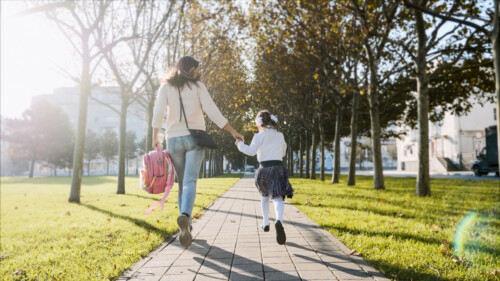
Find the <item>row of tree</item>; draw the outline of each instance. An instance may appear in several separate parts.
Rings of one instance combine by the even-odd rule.
[[[338,183],[340,172],[340,138],[350,136],[352,147],[356,147],[358,136],[365,135],[371,138],[374,173],[374,189],[385,189],[382,165],[381,143],[384,138],[395,135],[394,131],[385,129],[394,124],[418,128],[418,165],[416,193],[421,196],[430,196],[428,135],[428,123],[443,118],[445,112],[465,114],[474,102],[498,101],[498,82],[495,90],[493,61],[498,58],[497,44],[486,37],[498,29],[499,6],[497,2],[411,0],[399,1],[355,0],[333,1],[311,1],[256,1],[250,13],[248,34],[257,48],[253,50],[255,79],[251,90],[253,107],[271,108],[284,118],[282,128],[286,133],[290,147],[289,156],[294,152],[302,157],[306,152],[306,177],[315,178],[314,169],[309,173],[309,158],[314,168],[316,148],[321,147],[321,180],[324,180],[324,149],[328,142],[334,142],[334,170],[331,183]],[[351,151],[348,185],[354,185],[356,149]]]
[[[385,189],[382,168],[381,140],[396,133],[385,129],[392,125],[403,124],[419,128],[419,168],[416,193],[422,196],[430,195],[428,152],[428,120],[438,120],[446,110],[461,114],[471,108],[470,97],[480,102],[495,99],[490,93],[494,91],[493,66],[498,57],[498,0],[487,4],[470,0],[446,2],[433,0],[380,1],[376,0],[253,1],[251,5],[237,5],[230,1],[171,1],[119,1],[103,0],[99,1],[52,1],[32,3],[26,14],[42,13],[56,24],[71,44],[80,61],[81,71],[67,74],[80,84],[80,105],[73,160],[74,171],[69,202],[79,202],[86,137],[87,106],[92,87],[100,83],[117,84],[120,89],[120,104],[104,104],[120,115],[117,194],[125,193],[126,125],[127,108],[133,103],[140,103],[148,114],[149,129],[145,141],[146,152],[151,146],[151,120],[155,94],[160,85],[157,75],[183,55],[192,55],[203,60],[203,80],[225,116],[250,139],[256,129],[252,122],[258,110],[266,108],[278,115],[289,146],[287,165],[293,167],[292,154],[306,155],[306,176],[317,177],[308,164],[316,165],[316,148],[320,145],[321,177],[324,181],[324,152],[329,143],[334,142],[334,169],[331,182],[338,183],[340,171],[340,137],[351,136],[351,147],[357,147],[358,135],[370,136],[374,169],[374,189]],[[216,129],[210,121],[207,129],[216,136],[220,150],[207,152],[206,160],[210,162],[208,176],[223,172],[222,155],[231,161],[240,157],[229,134]],[[354,184],[355,149],[351,149],[349,184]],[[498,70],[496,92],[499,96]]]

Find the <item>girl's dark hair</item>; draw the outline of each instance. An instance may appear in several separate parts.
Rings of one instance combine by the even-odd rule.
[[[185,56],[180,59],[176,65],[170,68],[166,71],[162,81],[165,84],[169,84],[173,86],[178,88],[182,88],[187,83],[189,88],[191,83],[197,84],[195,83],[199,81],[199,77],[195,77],[193,72],[200,64],[200,62],[190,56]]]
[[[279,130],[279,126],[278,123],[277,123],[271,119],[271,113],[267,110],[262,110],[258,112],[257,117],[262,117],[262,123],[263,121],[262,127],[272,126],[274,129]]]

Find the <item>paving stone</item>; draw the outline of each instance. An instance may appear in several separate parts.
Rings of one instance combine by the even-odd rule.
[[[271,272],[265,272],[265,280],[268,281],[275,281],[273,280],[279,281],[283,280],[284,281],[295,281],[295,280],[299,281],[301,280],[297,272],[295,271],[273,271]]]
[[[167,274],[163,276],[160,280],[161,281],[193,281],[196,275],[196,273],[187,273],[175,275],[171,275],[167,273]]]
[[[338,279],[343,280],[372,280],[374,279],[365,272],[361,270],[345,271],[341,271],[333,270],[331,271]]]
[[[317,271],[299,271],[299,273],[300,277],[304,280],[337,280],[337,279],[330,271],[326,270],[319,270]]]

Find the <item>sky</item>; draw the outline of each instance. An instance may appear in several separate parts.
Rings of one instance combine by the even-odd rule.
[[[22,0],[1,0],[0,5],[1,17],[0,46],[1,81],[0,114],[4,117],[12,118],[21,116],[24,111],[30,107],[32,96],[52,93],[54,88],[71,86],[75,86],[75,82],[66,77],[59,68],[68,68],[75,69],[74,57],[64,35],[48,20],[41,15],[19,15],[25,8]]]

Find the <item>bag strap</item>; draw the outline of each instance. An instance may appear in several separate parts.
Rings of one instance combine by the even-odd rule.
[[[180,118],[179,123],[182,119],[182,115],[183,113],[184,117],[187,129],[189,129],[189,128],[185,112],[181,96],[180,86],[178,89],[179,97],[181,108]]]

